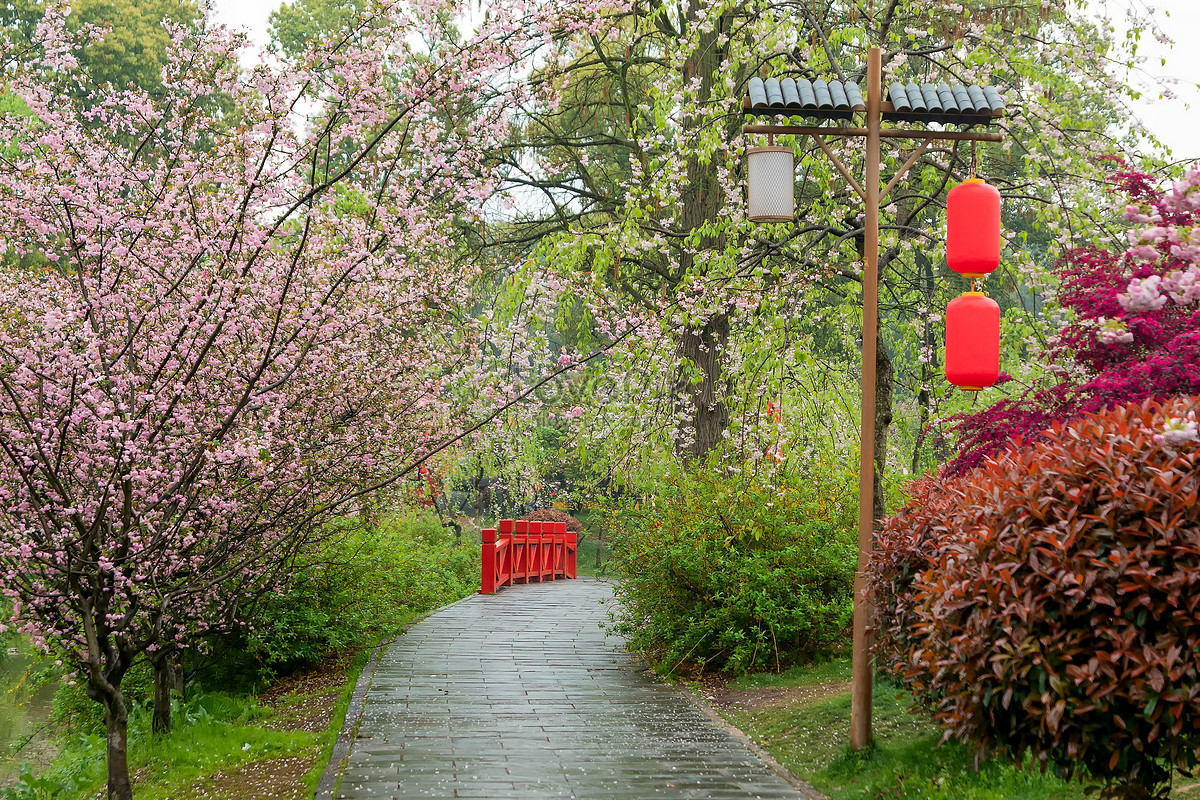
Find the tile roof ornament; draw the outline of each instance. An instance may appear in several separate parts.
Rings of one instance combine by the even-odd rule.
[[[889,121],[933,122],[950,125],[988,125],[1005,115],[1005,102],[996,87],[939,83],[904,83],[897,81],[889,86],[886,100],[882,104],[883,119]],[[866,112],[866,105],[859,85],[851,81],[830,81],[788,77],[782,79],[753,77],[749,82],[748,93],[742,104],[747,114],[759,116],[801,116],[824,121],[850,121],[856,112]]]

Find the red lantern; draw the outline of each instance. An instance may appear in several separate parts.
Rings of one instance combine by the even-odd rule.
[[[966,390],[977,391],[995,384],[999,374],[999,332],[1000,312],[998,303],[978,292],[968,292],[950,302],[946,311],[946,333],[945,374],[949,382]]]
[[[1000,209],[1000,194],[997,189],[976,178],[971,178],[951,189],[947,196],[947,262],[951,269],[968,277],[980,277],[994,270],[1000,264],[1001,238]]]

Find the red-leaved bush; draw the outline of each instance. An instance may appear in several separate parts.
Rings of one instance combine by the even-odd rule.
[[[1200,449],[1195,426],[1200,397],[1184,397],[1160,404],[1149,400],[1054,425],[1037,443],[1009,450],[961,477],[937,484],[931,478],[915,484],[911,504],[887,520],[878,538],[870,585],[881,618],[876,651],[881,667],[905,683],[917,698],[929,704],[949,737],[977,745],[982,752],[1031,757],[1043,767],[1105,783],[1108,797],[1162,797],[1172,768],[1200,763]]]
[[[566,523],[566,530],[582,534],[583,530],[582,523],[571,515],[555,509],[547,508],[536,510],[522,517],[523,520],[532,521],[538,521],[561,522]]]

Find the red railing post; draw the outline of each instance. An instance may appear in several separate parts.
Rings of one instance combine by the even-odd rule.
[[[529,522],[517,519],[514,523],[514,534],[513,583],[527,583],[529,575]]]
[[[500,520],[498,524],[497,559],[498,576],[497,583],[497,588],[513,585],[513,520]]]
[[[578,536],[577,532],[571,531],[566,533],[564,565],[565,576],[572,579],[577,578],[577,554]]]
[[[555,522],[553,525],[554,543],[553,566],[553,571],[556,578],[562,577],[563,578],[567,577],[565,567],[566,524],[563,522]]]
[[[481,588],[478,593],[487,594],[494,594],[496,590],[496,543],[497,531],[493,529],[483,529],[481,533],[482,545]]]
[[[528,574],[528,582],[542,581],[543,569],[542,565],[543,559],[542,549],[543,531],[543,523],[539,521],[529,521],[529,541],[527,556],[529,569]]]
[[[552,531],[552,523],[543,522],[542,525],[542,539],[540,569],[540,573],[542,581],[549,580],[553,580],[554,575],[553,564],[554,537]]]

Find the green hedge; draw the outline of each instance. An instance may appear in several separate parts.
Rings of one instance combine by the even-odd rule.
[[[613,522],[613,561],[621,578],[615,591],[620,603],[613,627],[663,672],[699,668],[740,672],[780,668],[826,656],[843,641],[852,618],[852,584],[856,561],[855,537],[856,501],[854,473],[832,465],[814,474],[784,474],[767,481],[725,476],[708,471],[681,472],[668,476],[650,497],[617,510]]]
[[[442,527],[436,517],[426,513],[418,516],[390,516],[372,531],[352,524],[330,531],[319,545],[303,555],[287,593],[260,602],[247,624],[240,646],[264,670],[281,672],[316,663],[328,654],[370,645],[381,635],[397,632],[408,619],[475,592],[479,587],[480,553],[478,542],[467,536],[455,547],[453,532]]]

